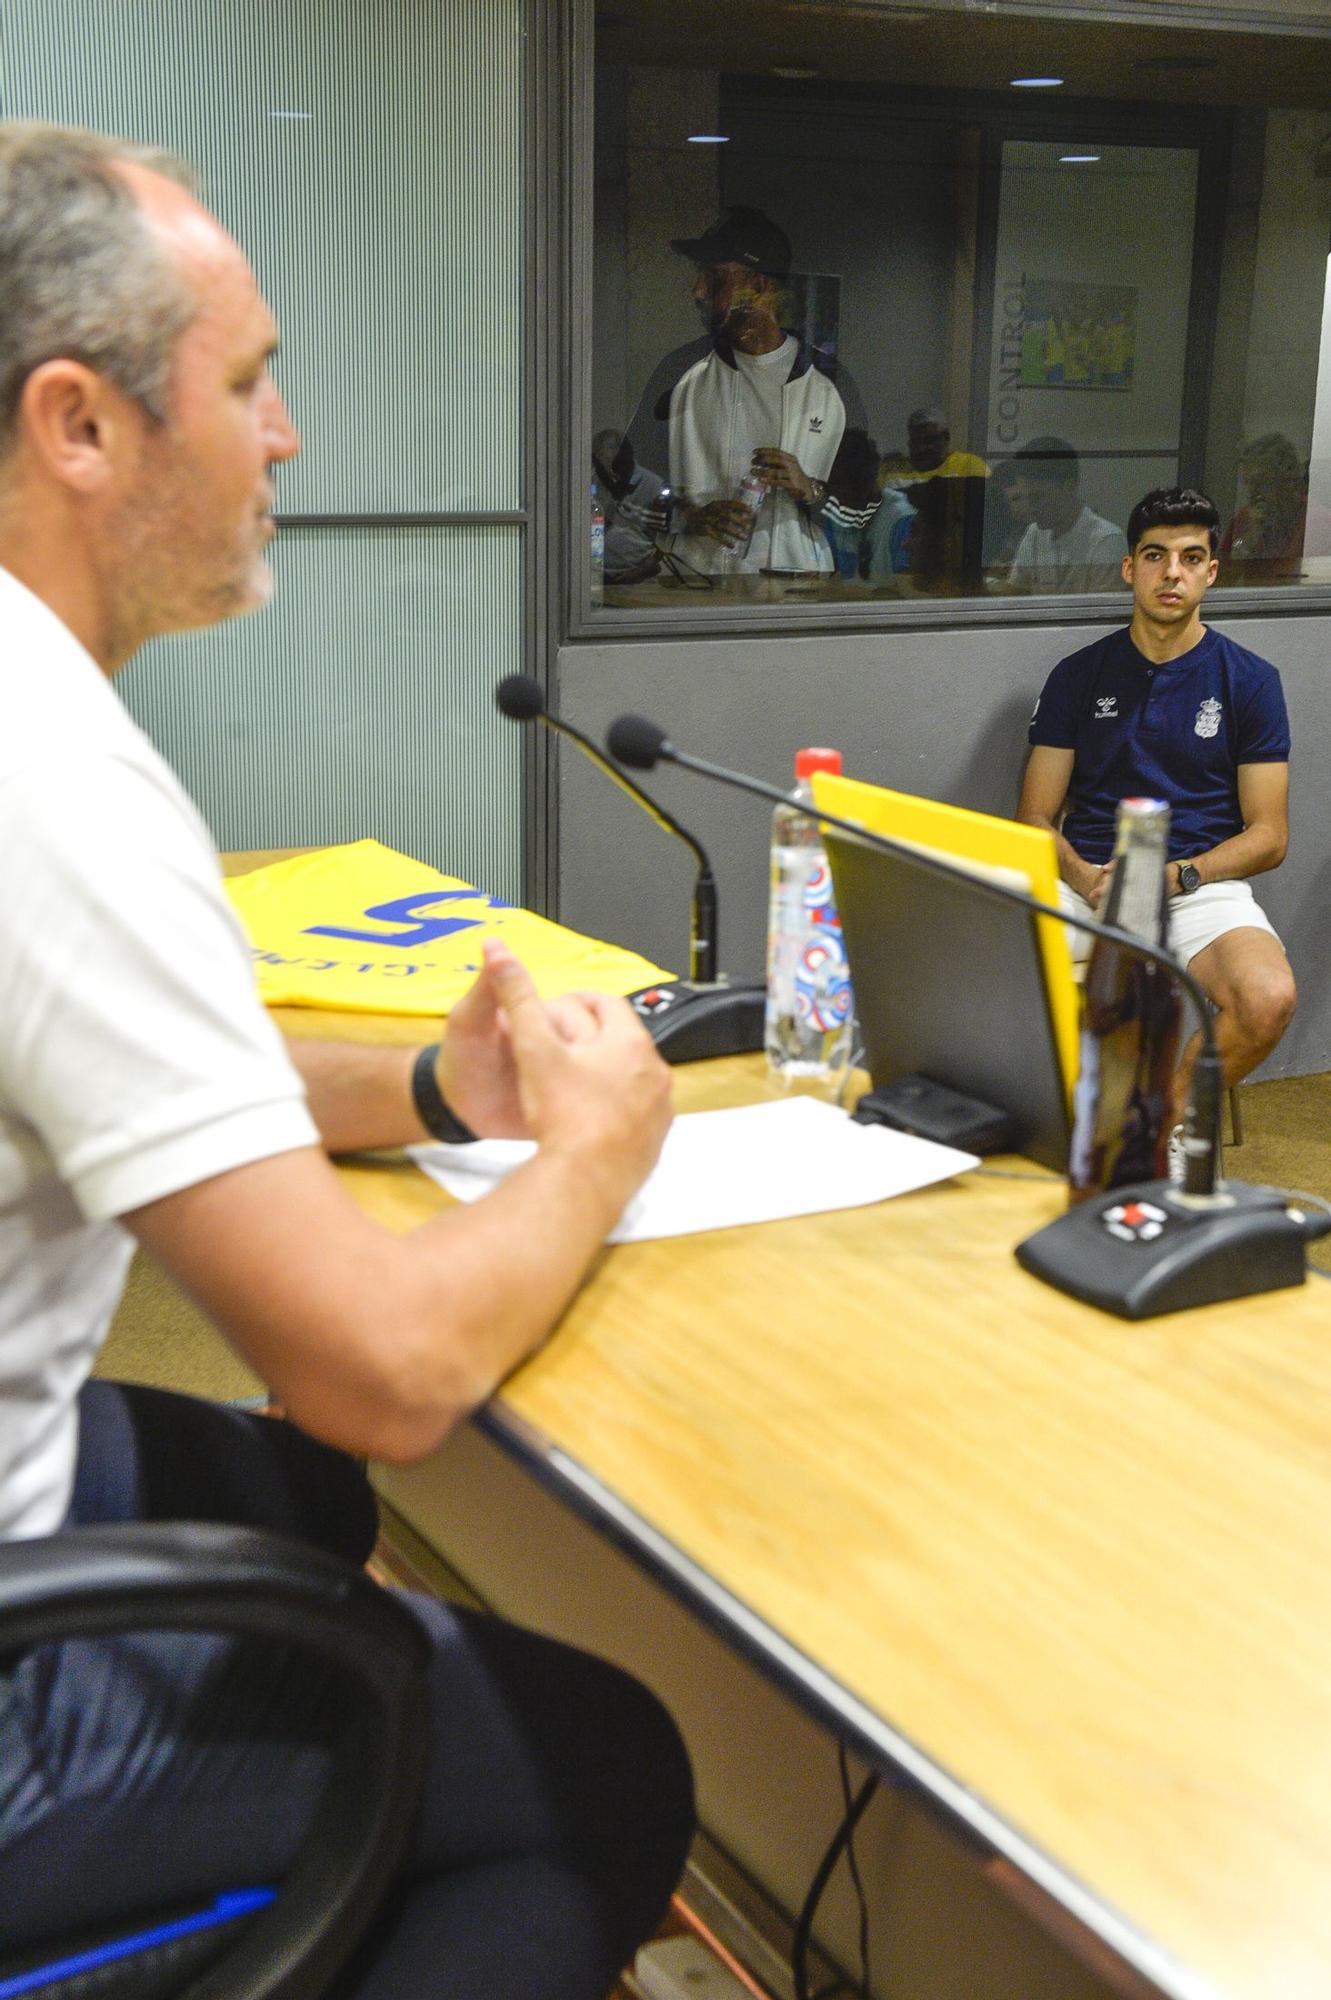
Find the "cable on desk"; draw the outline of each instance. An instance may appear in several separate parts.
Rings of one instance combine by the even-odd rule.
[[[847,1989],[848,1981],[841,1980],[815,1994],[810,1992],[807,1959],[814,1920],[826,1886],[844,1850],[859,1904],[860,1979],[858,1989],[863,2000],[869,2000],[869,1926],[867,1902],[853,1846],[854,1832],[880,1783],[880,1775],[872,1771],[853,1797],[845,1743],[838,1744],[838,1759],[844,1809],[841,1821],[813,1877],[795,1927],[791,1949],[791,1969],[796,2000],[831,2000],[831,1996]]]

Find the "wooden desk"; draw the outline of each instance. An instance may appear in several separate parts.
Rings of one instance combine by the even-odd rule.
[[[481,1417],[485,1427],[811,1706],[923,1792],[1160,1992],[1189,2000],[1308,2000],[1331,1991],[1331,1293],[1318,1277],[1301,1290],[1133,1326],[1079,1307],[1018,1270],[1011,1245],[1062,1207],[1060,1182],[973,1177],[870,1209],[617,1249],[604,1255],[560,1328]],[[412,1226],[447,1199],[413,1169],[368,1160],[343,1169],[357,1199],[394,1229]],[[747,1101],[768,1091],[758,1060],[744,1057],[677,1073],[680,1109]],[[289,1011],[292,1031],[420,1039],[421,1024]]]

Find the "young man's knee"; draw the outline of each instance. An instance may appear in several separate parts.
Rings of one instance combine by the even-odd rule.
[[[1265,1048],[1273,1048],[1283,1035],[1294,1015],[1297,1003],[1297,992],[1292,972],[1285,968],[1274,968],[1251,980],[1236,996],[1235,1009],[1238,1022],[1248,1040]]]

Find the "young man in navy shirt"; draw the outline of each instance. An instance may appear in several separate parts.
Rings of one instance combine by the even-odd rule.
[[[1130,519],[1122,574],[1134,593],[1131,623],[1059,662],[1045,684],[1029,727],[1030,750],[1017,818],[1055,833],[1063,900],[1070,912],[1088,916],[1102,909],[1110,879],[1118,802],[1128,795],[1159,797],[1171,807],[1168,881],[1171,948],[1199,981],[1218,1009],[1215,1029],[1227,1087],[1251,1072],[1276,1046],[1295,1009],[1295,980],[1282,946],[1246,879],[1278,866],[1287,850],[1289,727],[1277,669],[1201,621],[1201,603],[1218,572],[1219,515],[1210,499],[1189,489],[1156,489],[1139,502]],[[1176,1103],[1184,1104],[1195,1044],[1180,1069]],[[1085,957],[1091,939],[1073,934],[1074,957]]]

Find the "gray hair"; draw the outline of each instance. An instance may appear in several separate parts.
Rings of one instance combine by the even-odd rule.
[[[158,241],[118,165],[136,164],[193,189],[190,168],[164,151],[81,130],[37,123],[0,121],[0,458],[9,453],[24,383],[36,368],[55,358],[74,359],[104,374],[160,424],[166,419],[168,386],[175,344],[197,310],[189,285]]]

